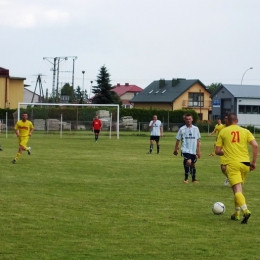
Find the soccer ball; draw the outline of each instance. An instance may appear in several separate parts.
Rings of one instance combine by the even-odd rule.
[[[212,210],[215,215],[220,215],[224,213],[225,211],[225,205],[221,202],[215,202],[213,205]]]

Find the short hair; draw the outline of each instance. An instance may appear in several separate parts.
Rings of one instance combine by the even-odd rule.
[[[227,116],[228,122],[231,123],[236,123],[238,119],[236,114],[234,113],[229,113]]]
[[[192,114],[188,113],[187,114],[186,112],[185,117],[192,117],[193,118]]]

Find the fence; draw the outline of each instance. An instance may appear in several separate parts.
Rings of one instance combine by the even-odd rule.
[[[58,132],[72,132],[76,133],[79,131],[88,131],[92,130],[92,121],[62,121],[59,119],[33,119],[32,122],[34,126],[34,131],[39,131],[47,133]],[[120,120],[119,125],[119,131],[130,131],[134,132],[139,135],[147,133],[146,134],[150,132],[149,127],[149,122],[138,122],[135,120],[129,120],[126,118]],[[14,130],[14,120],[9,119],[9,120],[4,119],[0,119],[0,133],[4,134]],[[213,131],[215,126],[215,123],[200,122],[195,125],[199,127],[201,133],[209,133]],[[177,132],[182,123],[163,123],[164,132]],[[110,125],[110,119],[101,119],[103,123],[103,131],[116,131],[116,122],[113,121]],[[253,125],[249,126],[243,126],[250,130],[254,134],[260,133],[260,125]]]

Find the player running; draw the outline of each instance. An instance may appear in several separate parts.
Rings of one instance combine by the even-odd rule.
[[[242,224],[247,224],[248,220],[252,213],[248,210],[245,198],[242,192],[242,185],[245,181],[246,177],[250,170],[254,170],[256,167],[257,158],[258,154],[258,144],[250,131],[237,125],[238,121],[236,113],[231,113],[227,116],[228,120],[228,126],[221,131],[218,137],[216,145],[216,149],[215,153],[223,157],[223,163],[226,167],[226,173],[227,175],[234,194],[235,212],[231,217],[232,220],[240,220],[240,210],[242,210],[243,214]],[[248,143],[252,146],[253,156],[251,164],[250,159],[248,148]]]
[[[27,143],[29,139],[30,135],[31,136],[34,129],[34,127],[31,121],[27,120],[28,118],[28,117],[27,113],[23,113],[22,116],[22,120],[19,120],[16,124],[14,128],[16,136],[18,137],[19,145],[18,152],[16,156],[12,162],[14,165],[17,161],[17,160],[21,155],[23,150],[27,151],[28,155],[32,154],[31,153],[31,147],[27,147]]]

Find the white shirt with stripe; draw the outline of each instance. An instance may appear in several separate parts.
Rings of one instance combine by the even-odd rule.
[[[187,153],[195,155],[196,154],[197,146],[197,140],[201,138],[200,132],[198,128],[199,127],[197,127],[193,125],[190,127],[185,126],[187,125],[183,125],[179,130],[177,134],[176,139],[181,141],[181,149],[182,153]]]
[[[153,125],[152,129],[151,130],[151,136],[159,136],[161,135],[160,128],[162,125],[161,121],[160,120],[156,120],[154,124]],[[151,126],[153,122],[153,121],[154,120],[150,121],[149,126]]]

